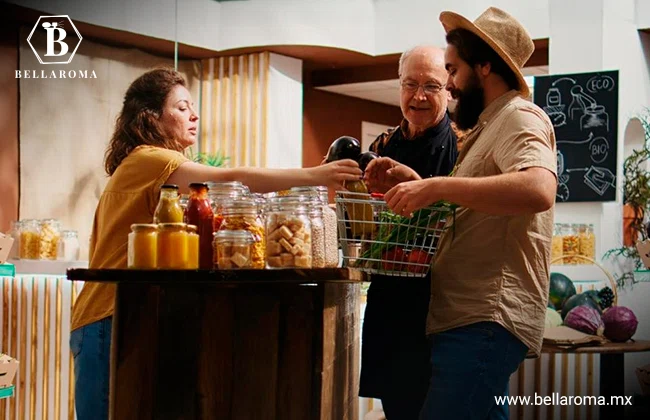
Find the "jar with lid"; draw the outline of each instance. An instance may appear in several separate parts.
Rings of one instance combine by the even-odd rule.
[[[221,230],[214,234],[214,267],[222,270],[231,269],[238,269],[253,268],[253,260],[255,239],[253,234],[247,230]]]
[[[179,188],[177,185],[170,184],[166,184],[161,186],[158,204],[154,213],[153,223],[183,223],[184,211],[181,206],[178,192]]]
[[[574,256],[578,255],[580,250],[579,245],[579,239],[577,230],[575,224],[562,224],[563,250],[563,260],[564,264],[576,264],[578,259]]]
[[[40,224],[39,220],[29,219],[22,222],[20,246],[20,259],[40,259]]]
[[[595,237],[593,224],[585,224],[580,226],[579,233],[579,241],[580,255],[594,260],[596,255],[595,248]],[[581,261],[584,262],[584,260]]]
[[[328,189],[324,186],[317,187],[322,207],[325,238],[325,266],[331,268],[338,267],[339,263],[339,255],[338,232],[337,218],[336,211],[328,205]]]
[[[65,230],[61,232],[61,236],[57,248],[57,260],[64,261],[75,261],[79,260],[80,249],[80,245],[77,232],[73,230]]]
[[[554,231],[552,239],[551,256],[551,260],[555,264],[561,264],[562,260],[561,258],[563,254],[563,234],[561,229],[562,225],[556,223],[554,226]]]
[[[185,268],[192,269],[199,269],[199,259],[200,251],[198,230],[195,225],[187,225],[187,236],[188,252],[187,267]]]
[[[213,227],[213,212],[208,197],[208,187],[206,183],[190,183],[190,196],[187,207],[185,211],[185,223],[197,226],[199,238],[199,267],[202,269],[212,269],[212,249]]]
[[[317,187],[295,187],[290,190],[290,195],[305,201],[309,208],[309,216],[311,224],[312,238],[312,268],[325,268],[325,230],[323,218],[323,211],[319,192]]]
[[[188,264],[188,237],[186,224],[182,223],[163,223],[158,225],[157,252],[157,267],[163,269],[185,269]]]
[[[222,183],[208,182],[209,191],[208,194],[213,212],[213,231],[218,232],[223,221],[222,207],[224,202],[231,200],[238,197],[242,197],[246,195],[246,191],[243,184],[237,181],[225,182]]]
[[[259,216],[257,205],[253,199],[249,197],[240,197],[224,202],[222,207],[223,215],[223,221],[219,230],[244,230],[251,233],[254,241],[252,245],[251,256],[252,261],[250,267],[256,269],[261,269],[265,268],[266,233],[264,224]]]
[[[153,269],[157,268],[158,242],[158,225],[154,224],[131,224],[131,231],[128,236],[127,267],[135,269]]]
[[[10,230],[9,235],[14,241],[8,257],[8,259],[20,259],[20,244],[22,225],[22,221],[12,221]]]
[[[312,268],[312,235],[308,204],[292,196],[281,196],[271,199],[266,220],[267,244],[266,250],[267,260],[267,267],[272,268]]]
[[[58,254],[57,252],[57,248],[61,232],[61,224],[58,220],[52,219],[46,219],[41,221],[40,232],[40,242],[39,249],[40,259],[47,260],[56,260]]]

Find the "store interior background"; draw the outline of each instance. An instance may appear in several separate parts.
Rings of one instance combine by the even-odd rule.
[[[489,6],[501,7],[521,21],[535,41],[536,51],[524,71],[529,76],[619,69],[619,95],[617,201],[604,203],[557,203],[555,211],[556,222],[593,224],[597,235],[596,254],[599,258],[608,250],[622,244],[622,203],[621,184],[623,160],[645,137],[636,115],[650,104],[650,0],[557,0],[535,1],[507,0],[410,0],[241,0],[237,1],[185,0],[98,1],[94,0],[17,0],[0,3],[0,231],[8,231],[12,219],[57,218],[68,228],[78,230],[82,244],[87,243],[95,207],[106,180],[101,161],[126,87],[138,75],[155,64],[174,65],[174,45],[178,42],[179,69],[186,75],[192,95],[201,108],[202,136],[197,149],[207,152],[221,151],[231,158],[231,164],[276,167],[314,166],[320,162],[332,140],[344,134],[361,139],[363,121],[392,127],[400,122],[397,64],[400,52],[419,44],[445,45],[444,33],[437,17],[442,10],[452,10],[473,19]],[[14,69],[39,69],[37,60],[25,40],[40,14],[68,14],[85,38],[68,68],[95,70],[98,79],[16,79]],[[620,291],[619,304],[632,307],[641,321],[639,336],[650,339],[650,283],[640,283]],[[626,355],[628,367],[647,363],[647,355]],[[237,86],[239,95],[223,96],[224,70],[230,87]],[[635,375],[627,374],[626,391],[640,392]]]

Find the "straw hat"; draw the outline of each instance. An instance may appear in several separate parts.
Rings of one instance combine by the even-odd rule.
[[[529,96],[530,92],[521,70],[534,51],[534,43],[525,29],[515,18],[502,10],[491,6],[485,11],[473,22],[454,12],[442,12],[439,17],[446,32],[456,29],[465,29],[478,36],[494,49],[515,73],[519,83],[520,91],[525,97]]]

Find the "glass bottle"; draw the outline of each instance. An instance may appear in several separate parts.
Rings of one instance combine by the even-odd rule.
[[[40,255],[40,225],[39,220],[29,219],[23,221],[22,224],[20,246],[20,259],[39,259]]]
[[[156,209],[154,213],[153,223],[183,223],[184,212],[181,206],[178,192],[179,188],[177,185],[170,184],[166,184],[161,187],[159,199]]]
[[[246,230],[221,230],[215,233],[214,246],[214,267],[220,269],[236,269],[253,268],[253,257],[255,240],[252,233]]]
[[[223,222],[219,230],[245,230],[252,234],[254,241],[252,248],[252,261],[251,268],[260,269],[265,268],[266,233],[264,224],[259,216],[257,205],[253,199],[249,198],[237,198],[230,201],[223,202],[222,208],[223,214]]]
[[[208,197],[208,186],[204,183],[192,183],[190,186],[190,196],[185,213],[185,223],[197,226],[199,238],[199,268],[204,269],[212,269],[212,248],[213,226],[213,212]]]
[[[185,269],[188,264],[188,237],[186,224],[182,223],[163,223],[158,225],[157,252],[157,267],[163,269]]]
[[[65,230],[61,232],[61,237],[57,249],[57,260],[64,261],[75,261],[79,260],[80,249],[80,245],[77,232],[73,230]]]
[[[295,197],[287,196],[272,199],[267,213],[266,224],[267,240],[266,249],[267,268],[310,268],[312,264],[312,247],[311,240],[312,234],[308,205]]]
[[[185,268],[192,269],[199,269],[199,257],[200,253],[199,249],[200,247],[199,242],[200,244],[197,226],[193,225],[187,225],[187,236],[188,250],[187,267]]]
[[[52,219],[46,219],[41,221],[40,234],[39,257],[43,260],[56,260],[58,254],[57,249],[61,233],[61,224],[58,220]]]
[[[554,226],[554,233],[552,239],[551,256],[551,260],[555,264],[561,264],[562,260],[561,258],[563,254],[563,238],[562,225],[556,223]]]
[[[579,254],[579,241],[577,229],[575,224],[563,224],[563,258],[564,264],[576,264],[578,258],[575,257],[575,255]]]
[[[131,231],[128,236],[128,244],[127,267],[135,269],[153,269],[157,268],[158,258],[157,260],[158,250],[158,226],[154,224],[131,224]]]
[[[594,231],[593,224],[586,224],[581,226],[579,237],[579,241],[580,255],[595,260],[595,236]]]

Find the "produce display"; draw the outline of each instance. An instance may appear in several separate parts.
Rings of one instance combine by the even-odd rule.
[[[599,312],[594,308],[586,306],[577,306],[569,311],[564,320],[564,324],[569,327],[587,334],[602,336],[605,328]]]
[[[329,163],[337,160],[350,159],[357,161],[361,153],[361,144],[357,139],[349,136],[344,136],[337,138],[330,146],[325,161]]]
[[[563,321],[559,313],[555,310],[551,308],[547,308],[546,312],[545,321],[545,327],[554,327],[561,326],[563,322]]]
[[[564,304],[570,297],[576,294],[576,289],[571,280],[566,276],[560,273],[554,273],[556,272],[550,274],[549,295],[549,300],[553,305],[554,308],[561,311]]]
[[[636,331],[638,324],[638,320],[632,311],[626,307],[615,306],[606,310],[602,317],[604,324],[604,333],[605,337],[614,342],[625,342],[632,338]]]

